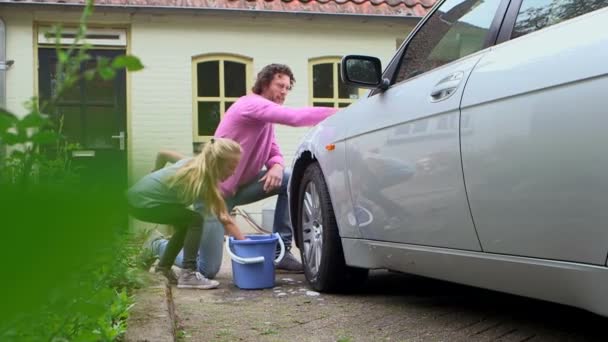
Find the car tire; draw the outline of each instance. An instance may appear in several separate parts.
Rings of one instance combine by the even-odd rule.
[[[369,270],[346,266],[340,236],[327,186],[321,169],[318,163],[312,163],[305,170],[298,192],[298,205],[297,232],[300,243],[301,258],[306,278],[314,290],[325,292],[340,292],[352,289],[361,285],[367,277]]]

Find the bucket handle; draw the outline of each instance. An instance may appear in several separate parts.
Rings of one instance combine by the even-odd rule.
[[[240,257],[233,253],[230,247],[230,237],[226,241],[225,248],[232,260],[240,264],[252,264],[262,262],[264,262],[264,256],[262,256],[247,258]],[[285,247],[283,242],[281,238],[278,233],[273,233],[278,239],[281,249],[278,257],[274,261],[275,265],[281,261],[284,256],[285,252]]]
[[[280,251],[279,256],[274,260],[274,264],[276,265],[281,261],[285,254],[285,247],[284,243],[282,239],[278,233],[274,233],[274,234],[278,239],[279,244],[281,248]]]
[[[230,247],[230,242],[231,238],[228,238],[225,245],[226,249],[232,260],[240,264],[252,264],[257,263],[264,262],[264,256],[253,257],[249,258],[244,258],[240,257],[233,253]]]

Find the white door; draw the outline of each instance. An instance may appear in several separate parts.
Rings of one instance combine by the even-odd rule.
[[[473,217],[484,251],[495,253],[605,265],[608,246],[608,154],[606,150],[608,146],[608,97],[606,93],[608,86],[608,33],[598,27],[606,27],[608,8],[532,33],[544,25],[559,21],[559,13],[574,13],[560,6],[585,9],[570,2],[541,2],[524,0],[515,20],[514,37],[522,36],[493,48],[472,73],[463,96],[462,114],[474,129],[462,137],[462,153],[464,173]]]
[[[444,2],[409,40],[394,75],[391,88],[349,108],[353,126],[346,142],[349,177],[357,221],[363,238],[386,241],[458,248],[472,250],[481,250],[473,225],[464,188],[461,164],[459,134],[460,120],[459,109],[462,92],[470,72],[483,55],[482,50],[488,43],[498,11],[501,0],[450,0]]]

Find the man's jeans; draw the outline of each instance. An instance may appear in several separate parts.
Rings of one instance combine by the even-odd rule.
[[[278,194],[275,210],[273,226],[273,233],[278,232],[282,239],[285,245],[286,251],[290,250],[292,242],[293,231],[289,217],[287,191],[287,187],[291,174],[291,170],[285,169],[283,175],[282,183],[280,187],[269,193],[264,192],[263,187],[264,183],[258,181],[266,174],[265,170],[261,171],[252,182],[240,187],[234,197],[225,199],[228,210],[229,212],[236,206],[249,204]],[[198,252],[197,265],[199,272],[210,279],[215,277],[221,266],[223,254],[224,232],[223,226],[214,215],[210,215],[204,219],[203,232]],[[165,250],[168,240],[156,240],[152,245],[153,253],[160,257]],[[183,249],[175,260],[175,265],[182,268],[183,254]],[[202,203],[196,203],[195,208],[198,212],[202,211]]]

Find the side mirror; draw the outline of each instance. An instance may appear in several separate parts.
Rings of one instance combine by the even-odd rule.
[[[389,84],[388,79],[382,77],[382,69],[381,62],[377,57],[354,55],[347,55],[342,58],[341,65],[341,78],[344,83],[358,87],[365,88],[374,88],[387,89]]]

